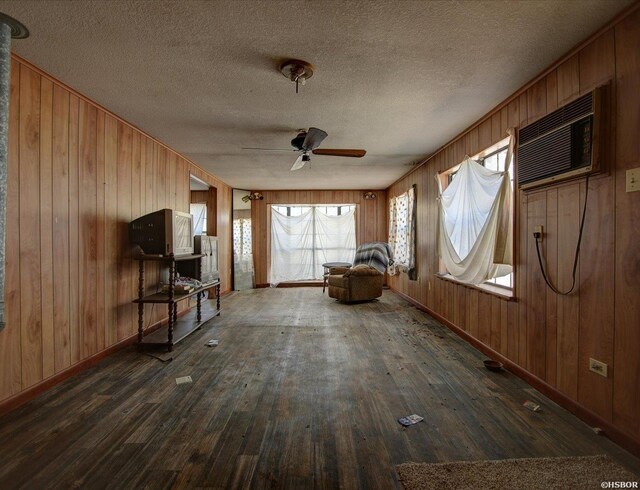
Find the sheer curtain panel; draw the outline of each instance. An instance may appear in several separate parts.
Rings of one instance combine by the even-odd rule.
[[[288,216],[271,206],[271,263],[269,281],[273,285],[286,281],[321,279],[324,271],[322,264],[328,262],[352,262],[355,252],[355,208],[341,215],[329,216],[317,206],[304,206],[301,214]]]
[[[443,192],[440,177],[436,176],[439,188],[439,200],[438,248],[440,256],[449,274],[460,281],[472,284],[479,284],[494,277],[503,276],[510,273],[512,269],[512,231],[511,184],[508,172],[511,163],[514,143],[513,133],[510,129],[510,142],[505,165],[506,169],[502,172],[490,170],[469,158],[462,162],[454,178]]]

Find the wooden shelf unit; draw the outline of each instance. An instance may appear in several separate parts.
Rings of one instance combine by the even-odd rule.
[[[138,298],[133,301],[138,307],[138,345],[139,349],[146,347],[165,346],[170,352],[175,344],[200,328],[202,324],[215,316],[220,316],[220,279],[188,293],[175,293],[175,284],[176,262],[191,260],[198,260],[197,270],[201,270],[200,261],[202,254],[176,256],[140,255],[134,257],[139,263]],[[158,341],[144,342],[144,304],[168,304],[168,319],[167,342]],[[169,289],[167,293],[156,293],[145,295],[144,267],[145,261],[157,261],[167,263],[169,267]],[[197,297],[196,312],[196,321],[182,322],[177,328],[177,303],[195,296]],[[206,320],[202,319],[202,297],[205,291],[214,287],[216,291],[216,309],[208,314]],[[158,335],[150,334],[156,339]],[[200,272],[196,279],[200,280]]]

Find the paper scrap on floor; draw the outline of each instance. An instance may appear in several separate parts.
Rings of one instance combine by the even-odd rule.
[[[404,426],[408,426],[413,425],[425,419],[417,414],[413,414],[408,416],[397,419],[399,423]]]
[[[192,379],[191,376],[182,376],[184,377],[179,377],[175,379],[177,385],[188,383],[192,383]]]
[[[522,405],[532,411],[537,412],[541,410],[541,406],[531,401],[526,400]]]
[[[215,346],[217,346],[219,342],[218,340],[210,339],[205,345],[210,347]]]

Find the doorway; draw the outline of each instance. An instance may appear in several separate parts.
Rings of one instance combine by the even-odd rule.
[[[220,279],[217,231],[217,188],[192,175],[190,175],[190,212],[193,218],[194,253],[201,255],[199,270],[195,270],[196,262],[191,262],[193,269],[186,270],[187,265],[179,265],[178,269],[189,277],[198,277],[206,289],[206,297],[213,298],[218,290],[216,286]]]
[[[217,189],[192,175],[190,177],[190,212],[193,217],[193,221],[194,235],[200,235],[217,236]]]

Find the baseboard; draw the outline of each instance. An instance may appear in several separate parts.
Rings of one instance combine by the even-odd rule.
[[[66,369],[18,393],[7,399],[0,402],[0,416],[16,409],[52,387],[76,374],[95,365],[103,359],[133,344],[137,341],[137,333],[136,333],[87,358],[82,360]],[[145,334],[151,333],[155,331],[168,323],[168,319],[164,319],[151,325],[145,329]],[[178,313],[178,318],[188,313],[192,309],[190,308]]]
[[[526,370],[503,355],[497,352],[445,318],[394,287],[389,287],[393,292],[419,309],[425,312],[444,325],[478,350],[493,359],[501,362],[506,369],[579,418],[590,426],[602,429],[604,435],[637,457],[640,457],[640,442],[633,439],[608,422],[559,391],[555,388]]]
[[[320,281],[301,281],[283,282],[277,284],[276,288],[287,288],[310,287],[323,287],[323,283],[320,279]],[[266,288],[271,287],[271,284],[267,284],[261,283],[263,284],[256,284],[254,288]]]

